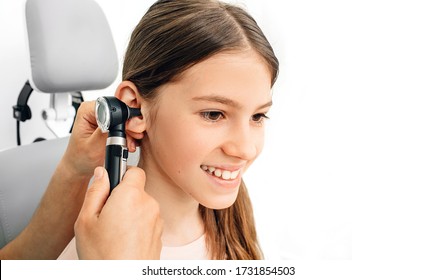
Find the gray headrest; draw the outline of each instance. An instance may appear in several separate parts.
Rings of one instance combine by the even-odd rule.
[[[28,0],[26,4],[26,18],[31,67],[31,82],[36,89],[42,92],[54,93],[102,89],[109,86],[116,78],[118,71],[118,60],[115,45],[109,25],[104,13],[99,5],[94,0]]]

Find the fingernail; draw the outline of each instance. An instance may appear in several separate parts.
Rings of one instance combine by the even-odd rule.
[[[103,174],[103,170],[102,167],[97,167],[96,169],[95,167],[94,174],[94,179],[98,179],[102,178]]]

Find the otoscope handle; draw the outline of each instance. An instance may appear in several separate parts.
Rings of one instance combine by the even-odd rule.
[[[106,142],[106,146],[105,167],[107,171],[109,176],[110,186],[110,192],[119,184],[126,170],[127,165],[128,151],[125,138],[119,137],[109,137]]]

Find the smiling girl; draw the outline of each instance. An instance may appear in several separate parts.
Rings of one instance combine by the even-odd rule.
[[[136,140],[141,149],[138,166],[146,172],[146,182],[143,188],[159,203],[161,216],[164,221],[161,259],[261,259],[262,255],[257,239],[252,208],[246,187],[241,177],[263,149],[265,120],[272,103],[271,89],[278,74],[278,61],[268,41],[252,17],[241,8],[230,4],[211,0],[178,0],[173,1],[158,1],[152,5],[133,31],[125,57],[123,69],[123,80],[118,87],[115,95],[131,107],[140,107],[143,117],[130,119],[126,127],[128,138]],[[72,241],[60,258],[76,258],[75,245]]]

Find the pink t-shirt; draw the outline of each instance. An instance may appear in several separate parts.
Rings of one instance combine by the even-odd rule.
[[[205,239],[205,235],[203,235],[196,240],[188,244],[182,246],[172,247],[167,247],[163,246],[162,249],[160,259],[163,260],[207,260],[211,259],[211,258],[206,247]],[[78,260],[78,254],[77,254],[75,238],[73,238],[58,258],[58,260]]]

